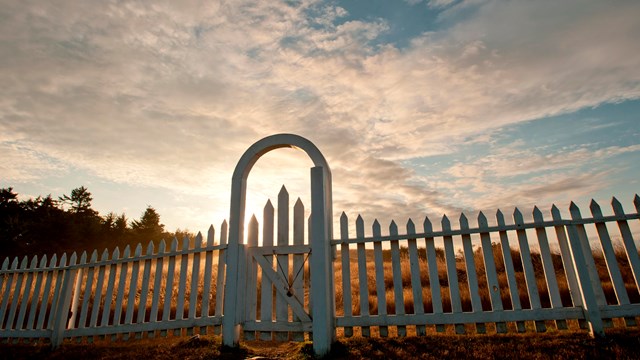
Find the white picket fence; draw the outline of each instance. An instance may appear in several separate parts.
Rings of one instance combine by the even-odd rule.
[[[591,217],[583,217],[575,203],[570,206],[571,219],[563,218],[556,207],[551,207],[551,219],[545,219],[538,207],[533,210],[533,221],[525,221],[517,208],[511,222],[498,210],[493,226],[481,212],[474,227],[463,214],[455,227],[445,215],[440,222],[440,230],[435,230],[427,217],[419,233],[413,221],[409,220],[402,235],[395,222],[391,222],[386,236],[377,221],[372,224],[370,236],[365,235],[365,224],[360,216],[355,222],[355,237],[350,236],[347,216],[343,213],[340,219],[340,237],[331,241],[336,289],[334,326],[346,336],[390,336],[423,335],[451,327],[457,333],[469,332],[472,327],[479,333],[491,332],[528,331],[527,324],[536,331],[544,331],[550,326],[566,330],[569,321],[576,321],[596,335],[603,335],[605,328],[618,325],[635,327],[640,313],[640,260],[629,222],[640,220],[640,197],[634,199],[636,212],[627,214],[615,197],[612,202],[613,215],[604,216],[596,202],[590,203]],[[223,316],[223,295],[227,233],[227,225],[223,223],[217,244],[211,227],[205,243],[199,234],[191,246],[188,238],[179,243],[176,238],[167,247],[163,240],[156,251],[153,243],[130,250],[97,253],[56,257],[5,259],[0,270],[0,339],[50,339],[55,346],[67,337],[92,341],[94,337],[120,339],[200,333],[219,330]],[[246,244],[240,244],[242,305],[239,309],[245,339],[303,340],[312,337],[313,290],[310,286],[310,248],[303,204],[297,201],[290,216],[288,196],[284,188],[280,194],[276,214],[270,202],[266,204],[262,229],[255,218],[250,220]],[[566,283],[569,291],[563,295],[559,283]]]
[[[547,220],[536,206],[533,211],[533,222],[525,222],[520,211],[515,208],[512,224],[507,224],[501,210],[496,213],[496,226],[490,226],[483,212],[478,215],[476,227],[471,227],[465,214],[460,216],[458,229],[453,229],[447,216],[443,216],[440,231],[434,231],[430,219],[424,218],[422,233],[417,233],[414,221],[408,220],[404,234],[399,236],[396,222],[391,222],[388,235],[382,237],[380,224],[376,221],[372,224],[372,236],[366,238],[363,219],[359,216],[356,221],[356,238],[349,238],[348,218],[343,212],[340,222],[341,239],[332,241],[340,250],[341,271],[336,274],[336,281],[342,288],[342,314],[336,315],[336,326],[344,329],[345,336],[351,336],[356,326],[363,336],[370,336],[372,327],[376,327],[380,336],[388,336],[390,326],[395,327],[399,336],[407,335],[407,325],[415,326],[415,334],[424,335],[428,326],[433,326],[436,331],[444,331],[446,325],[454,325],[455,333],[465,333],[465,324],[475,324],[477,333],[486,333],[486,324],[494,324],[496,333],[508,331],[507,323],[513,323],[518,332],[526,331],[525,322],[534,322],[535,330],[541,333],[552,320],[558,329],[567,329],[567,319],[577,319],[583,328],[587,324],[594,335],[604,335],[604,328],[614,325],[611,319],[624,318],[626,326],[635,326],[640,312],[639,290],[640,260],[628,221],[639,219],[640,198],[636,195],[634,202],[637,213],[625,214],[620,202],[614,198],[612,204],[614,216],[603,216],[599,204],[591,201],[592,218],[583,218],[578,207],[572,202],[570,209],[571,219],[563,219],[557,207],[551,209],[552,218]],[[554,233],[562,260],[560,264],[554,263],[549,238]],[[535,242],[531,237],[537,238],[537,252],[542,264],[542,271],[535,271],[531,248]],[[595,228],[600,249],[592,248],[586,230],[588,226]],[[558,285],[560,279],[569,286],[570,298],[563,302]],[[612,243],[610,229],[616,223],[623,244]],[[383,248],[390,248],[391,269],[384,269]],[[357,263],[353,277],[352,250],[354,245]],[[512,259],[512,248],[517,248],[520,259]],[[522,270],[516,271],[513,260],[520,260]],[[603,287],[612,290],[613,296],[606,297]],[[541,290],[546,298],[548,305],[542,307]],[[621,262],[625,265],[625,273],[633,276],[622,277]],[[606,274],[598,273],[598,266],[607,268]],[[593,254],[603,254],[597,265]],[[375,297],[376,312],[369,307]],[[387,303],[391,300],[395,306],[387,310]],[[373,247],[373,260],[369,255]],[[457,255],[455,248],[462,249]],[[636,299],[632,304],[629,296]],[[480,279],[478,273],[485,273]]]
[[[95,336],[117,338],[166,336],[167,332],[193,334],[195,328],[200,334],[213,330],[222,323],[222,295],[223,277],[225,265],[223,261],[227,230],[226,222],[222,224],[219,242],[215,244],[213,226],[209,230],[205,244],[199,233],[192,247],[187,237],[180,243],[174,238],[168,249],[163,239],[156,250],[153,242],[149,243],[143,255],[142,245],[138,244],[132,255],[128,245],[122,253],[117,247],[111,254],[105,249],[99,259],[95,250],[88,259],[85,252],[78,259],[75,252],[69,258],[64,253],[59,260],[55,254],[50,259],[45,255],[39,261],[36,255],[30,260],[25,256],[21,262],[16,257],[9,267],[9,258],[4,260],[0,273],[0,338],[49,338],[55,347],[65,338],[85,338],[92,342]]]

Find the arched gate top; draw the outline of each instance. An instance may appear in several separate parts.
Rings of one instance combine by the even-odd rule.
[[[259,158],[270,151],[280,148],[296,148],[305,152],[313,162],[315,166],[322,167],[330,174],[330,169],[326,160],[321,152],[312,142],[305,138],[298,135],[282,133],[284,134],[277,134],[266,137],[258,141],[247,149],[237,164],[233,174],[233,178],[234,184],[238,179],[246,180],[250,171]]]

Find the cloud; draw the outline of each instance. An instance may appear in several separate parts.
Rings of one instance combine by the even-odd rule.
[[[318,1],[213,3],[209,2],[99,3],[56,2],[55,6],[40,2],[8,1],[0,11],[0,82],[0,123],[9,171],[2,174],[3,182],[41,178],[78,167],[108,181],[160,187],[187,194],[213,195],[212,203],[227,205],[229,181],[235,162],[251,143],[272,133],[293,132],[312,139],[326,155],[334,171],[336,210],[366,211],[376,217],[391,213],[402,216],[428,209],[435,212],[456,211],[445,191],[427,183],[400,160],[454,153],[465,138],[487,139],[491,131],[505,126],[600,104],[640,98],[640,49],[634,34],[640,33],[639,4],[631,1],[609,4],[596,1],[530,2],[470,2],[430,1],[429,7],[443,9],[438,28],[415,38],[407,49],[374,42],[389,30],[390,23],[380,18],[346,20],[346,9]],[[488,157],[496,177],[528,172],[532,169],[561,169],[569,175],[575,167],[568,159],[589,158],[591,150],[584,149],[550,160],[528,152],[529,167]],[[307,164],[303,158],[283,154],[280,160],[267,160],[255,192],[267,194]],[[465,176],[454,172],[474,169],[462,164],[452,167],[447,176],[457,176],[461,203],[472,203],[463,193]],[[475,191],[485,195],[475,205],[492,204],[493,186],[476,183]],[[291,191],[306,191],[303,176]],[[550,180],[549,194],[562,178]],[[268,174],[267,167],[279,169],[277,174]],[[431,183],[447,183],[442,176]]]

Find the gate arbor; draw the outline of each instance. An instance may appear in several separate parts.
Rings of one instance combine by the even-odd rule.
[[[276,332],[276,339],[286,340],[286,331],[292,331],[299,338],[299,332],[312,331],[314,352],[320,356],[330,351],[330,344],[335,338],[335,316],[333,276],[333,264],[331,254],[332,224],[332,198],[331,173],[326,160],[317,147],[307,139],[291,134],[280,134],[267,137],[255,143],[243,154],[234,171],[232,180],[231,203],[227,257],[226,283],[224,293],[223,345],[237,346],[243,329],[250,339],[252,331],[260,331],[261,338],[270,338],[270,332]],[[315,165],[311,169],[311,215],[309,227],[309,243],[305,245],[303,228],[304,210],[299,201],[294,209],[294,245],[287,244],[288,218],[288,196],[284,190],[279,194],[278,215],[278,243],[273,247],[273,239],[265,235],[266,240],[262,247],[257,246],[257,221],[252,218],[246,238],[244,233],[246,190],[247,179],[251,169],[260,157],[272,150],[288,147],[300,149],[308,155]],[[303,271],[304,263],[303,256],[308,258],[310,266],[310,312],[305,312],[304,293],[299,275],[293,272],[294,280],[291,284],[285,269],[289,263],[289,254],[294,256],[294,272]],[[261,267],[263,280],[262,299],[270,298],[270,283],[276,288],[276,321],[272,320],[270,304],[261,304],[261,319],[256,319],[256,308],[257,290],[256,285],[257,267]],[[269,203],[265,212],[265,224],[269,223]],[[293,319],[288,319],[288,307],[293,311]],[[273,208],[271,207],[271,225],[273,220]],[[276,259],[276,270],[273,263],[274,255]]]

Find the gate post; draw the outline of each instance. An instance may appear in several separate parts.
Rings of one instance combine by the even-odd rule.
[[[311,202],[312,214],[310,234],[311,254],[310,260],[311,278],[313,348],[315,353],[321,356],[327,354],[335,337],[335,300],[333,282],[333,267],[331,246],[332,232],[332,195],[331,172],[325,158],[316,146],[305,138],[291,134],[277,134],[262,139],[250,146],[240,159],[233,173],[232,182],[229,227],[222,327],[222,341],[225,346],[238,347],[242,328],[244,303],[243,284],[244,263],[241,258],[244,239],[244,222],[246,198],[246,184],[250,170],[261,156],[274,149],[290,147],[302,150],[308,155],[315,165],[311,170]]]
[[[319,356],[326,355],[330,350],[331,344],[335,339],[335,326],[334,322],[335,316],[333,276],[333,266],[331,246],[332,225],[331,190],[330,174],[322,166],[317,166],[311,169],[311,191],[312,203],[310,241],[312,254],[310,260],[311,290],[313,344],[314,353]]]

